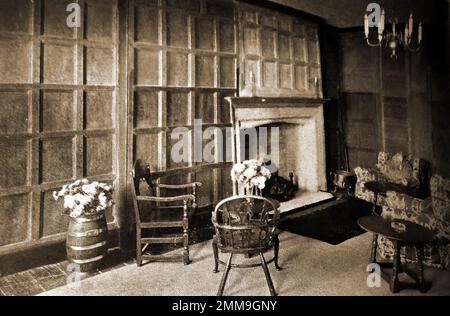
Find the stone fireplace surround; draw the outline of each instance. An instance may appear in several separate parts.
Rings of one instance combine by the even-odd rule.
[[[284,98],[262,97],[230,97],[226,99],[230,105],[230,112],[234,133],[232,141],[233,157],[234,164],[241,155],[240,149],[242,140],[239,131],[248,128],[255,128],[263,126],[276,126],[280,128],[279,155],[279,175],[288,179],[289,172],[293,171],[299,187],[299,191],[295,198],[282,204],[280,208],[281,213],[334,198],[331,194],[322,191],[326,190],[326,170],[325,139],[323,106],[324,100],[293,97]],[[234,195],[243,193],[243,189],[235,185],[233,191]]]

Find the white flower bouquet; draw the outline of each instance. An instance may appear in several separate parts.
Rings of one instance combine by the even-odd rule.
[[[113,191],[112,187],[104,183],[94,182],[90,182],[86,179],[78,180],[68,185],[64,185],[60,191],[53,192],[53,196],[57,201],[60,197],[64,199],[64,207],[68,212],[69,216],[75,218],[100,214],[114,203],[112,195]]]
[[[265,188],[265,183],[271,176],[271,172],[267,168],[263,166],[263,162],[259,160],[251,159],[253,160],[247,160],[241,163],[238,163],[234,165],[231,171],[231,177],[233,181],[243,184],[248,191],[252,192],[254,188],[261,190]]]

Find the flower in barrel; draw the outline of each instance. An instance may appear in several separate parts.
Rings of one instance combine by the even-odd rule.
[[[67,185],[64,185],[60,191],[54,191],[53,196],[55,200],[62,198],[64,201],[64,208],[66,209],[66,213],[71,217],[75,218],[100,214],[109,207],[110,207],[114,204],[113,197],[113,190],[112,186],[102,183],[96,181],[92,182],[86,179],[81,179]]]

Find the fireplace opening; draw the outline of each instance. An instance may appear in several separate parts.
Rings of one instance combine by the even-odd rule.
[[[276,122],[255,126],[249,129],[243,129],[240,136],[241,142],[240,161],[255,159],[264,161],[264,165],[269,166],[272,175],[262,192],[262,196],[271,198],[281,202],[280,211],[288,211],[327,200],[333,198],[329,193],[320,191],[314,176],[317,171],[316,152],[313,142],[311,131],[314,127],[307,121],[299,122]]]
[[[243,160],[249,160],[253,159],[262,160],[267,168],[271,170],[272,176],[266,183],[266,187],[262,191],[263,196],[272,198],[280,202],[284,202],[294,198],[299,189],[297,171],[299,164],[297,161],[299,148],[294,144],[289,145],[284,141],[288,136],[296,133],[296,124],[282,123],[273,123],[259,126],[248,131],[243,131],[242,140],[242,144],[243,148],[241,152]]]
[[[323,110],[323,100],[317,100],[291,97],[287,98],[255,98],[235,97],[227,99],[231,107],[233,125],[235,129],[235,143],[233,147],[233,162],[240,162],[250,159],[265,159],[277,168],[268,168],[275,175],[271,178],[274,183],[273,191],[279,191],[277,199],[284,200],[280,207],[280,213],[305,207],[334,198],[332,194],[325,192],[326,188],[325,140]],[[235,182],[233,189],[234,195],[245,194],[245,186]],[[268,182],[266,191],[273,186]],[[288,193],[281,194],[284,189]],[[296,190],[292,194],[292,188]]]

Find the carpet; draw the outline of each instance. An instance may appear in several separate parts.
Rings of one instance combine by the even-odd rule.
[[[357,224],[357,219],[370,214],[370,205],[365,204],[355,199],[350,198],[341,200],[324,203],[310,209],[294,211],[283,216],[278,227],[282,230],[319,240],[333,245],[337,245],[364,232]]]

